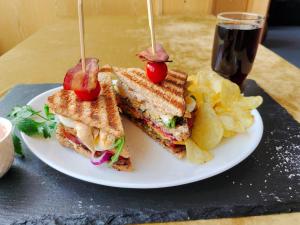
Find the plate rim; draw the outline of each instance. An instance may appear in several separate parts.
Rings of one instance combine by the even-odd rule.
[[[247,154],[243,154],[242,157],[236,158],[226,162],[226,164],[212,171],[201,176],[194,176],[184,179],[174,181],[146,184],[137,183],[129,182],[128,183],[112,181],[108,181],[99,177],[98,179],[94,179],[90,177],[86,177],[64,168],[56,165],[50,160],[42,156],[39,152],[35,150],[34,146],[32,146],[27,138],[28,136],[20,131],[22,139],[27,146],[30,151],[39,159],[46,164],[52,168],[64,174],[82,181],[89,182],[94,184],[107,186],[112,187],[120,188],[139,189],[150,189],[165,188],[179,186],[196,182],[207,179],[222,173],[234,167],[243,161],[251,155],[255,150],[259,144],[262,138],[264,129],[263,121],[261,115],[255,108],[252,113],[256,119],[255,123],[259,123],[258,126],[262,128],[258,130],[257,136],[259,137],[255,143],[251,143],[250,150],[247,151]],[[39,94],[30,100],[26,105],[30,105],[43,96],[55,91],[63,88],[61,86],[54,88],[50,89]]]

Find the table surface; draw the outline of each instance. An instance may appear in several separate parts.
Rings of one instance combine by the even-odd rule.
[[[58,23],[44,28],[0,57],[0,95],[2,95],[13,86],[19,83],[38,83],[61,82],[67,69],[73,66],[79,60],[79,39],[77,21],[73,20],[63,20]],[[86,55],[92,57],[99,57],[101,65],[106,64],[128,67],[144,66],[136,57],[136,53],[150,44],[146,17],[117,17],[104,16],[86,19]],[[169,16],[157,18],[156,25],[157,40],[164,45],[174,62],[169,67],[180,69],[190,74],[210,70],[210,61],[215,21],[214,17],[190,17]],[[300,70],[263,46],[260,45],[254,66],[249,78],[253,79],[270,95],[286,109],[300,123],[300,116],[300,92]],[[188,224],[232,224],[249,223],[265,224],[269,223],[280,224],[281,220],[291,224],[299,224],[300,214],[296,213],[291,215],[281,215],[218,220],[190,222]]]

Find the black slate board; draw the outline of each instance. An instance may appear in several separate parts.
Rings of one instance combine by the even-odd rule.
[[[140,190],[112,188],[88,183],[67,176],[49,167],[34,156],[29,150],[25,149],[26,159],[16,159],[12,168],[0,181],[0,224],[122,224],[191,220],[206,218],[212,218],[229,217],[300,211],[300,126],[284,109],[267,95],[255,82],[250,80],[246,83],[246,95],[261,95],[264,99],[264,103],[259,109],[264,122],[264,134],[260,144],[253,154],[237,166],[230,170],[217,176],[202,181],[187,185],[170,188],[149,190]],[[14,105],[22,105],[38,94],[56,86],[55,84],[44,84],[42,85],[19,85],[12,89],[0,103],[0,116],[6,115]]]

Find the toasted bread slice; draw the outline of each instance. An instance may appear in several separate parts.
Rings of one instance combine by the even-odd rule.
[[[61,90],[57,92],[48,98],[48,104],[51,110],[55,113],[77,121],[85,124],[91,127],[99,128],[102,132],[106,132],[113,135],[117,138],[124,136],[124,132],[119,113],[114,92],[111,83],[111,79],[109,75],[102,73],[99,77],[101,89],[100,96],[94,101],[80,101],[77,97],[74,91],[68,90]]]
[[[75,136],[76,135],[76,131],[74,129],[65,127],[60,123],[59,123],[56,130],[56,137],[60,144],[68,148],[72,149],[78,153],[88,158],[92,158],[92,152],[82,145],[81,144],[77,144],[71,141],[65,136],[65,132],[67,132]],[[122,154],[118,161],[112,165],[113,168],[120,171],[130,171],[132,170],[132,166],[131,161],[129,157],[128,151],[125,147],[122,152],[127,152],[127,154]]]
[[[156,110],[162,110],[162,112],[168,114],[176,116],[181,117],[183,116],[186,110],[186,105],[184,95],[186,87],[187,78],[187,74],[177,71],[169,70],[165,80],[159,84],[155,84],[150,81],[149,80],[144,70],[137,68],[130,68],[124,69],[115,67],[105,66],[100,69],[100,72],[114,72],[123,85],[124,85],[133,92],[140,96],[139,97],[143,96],[143,99],[139,99],[142,101],[146,101],[150,103],[158,109]]]

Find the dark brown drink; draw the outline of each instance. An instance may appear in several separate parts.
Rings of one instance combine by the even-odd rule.
[[[251,70],[254,61],[258,46],[259,42],[260,32],[261,28],[253,25],[236,25],[218,24],[216,27],[215,33],[213,50],[212,59],[212,69],[218,73],[226,78],[231,80],[241,86],[244,80],[248,74]]]
[[[213,49],[212,58],[212,69],[224,77],[236,83],[241,87],[243,82],[251,70],[256,54],[260,38],[261,27],[261,23],[256,23],[251,21],[248,17],[253,15],[251,14],[243,14],[239,15],[238,13],[228,14],[225,13],[221,16],[222,20],[216,25]],[[228,16],[229,18],[224,17]]]

